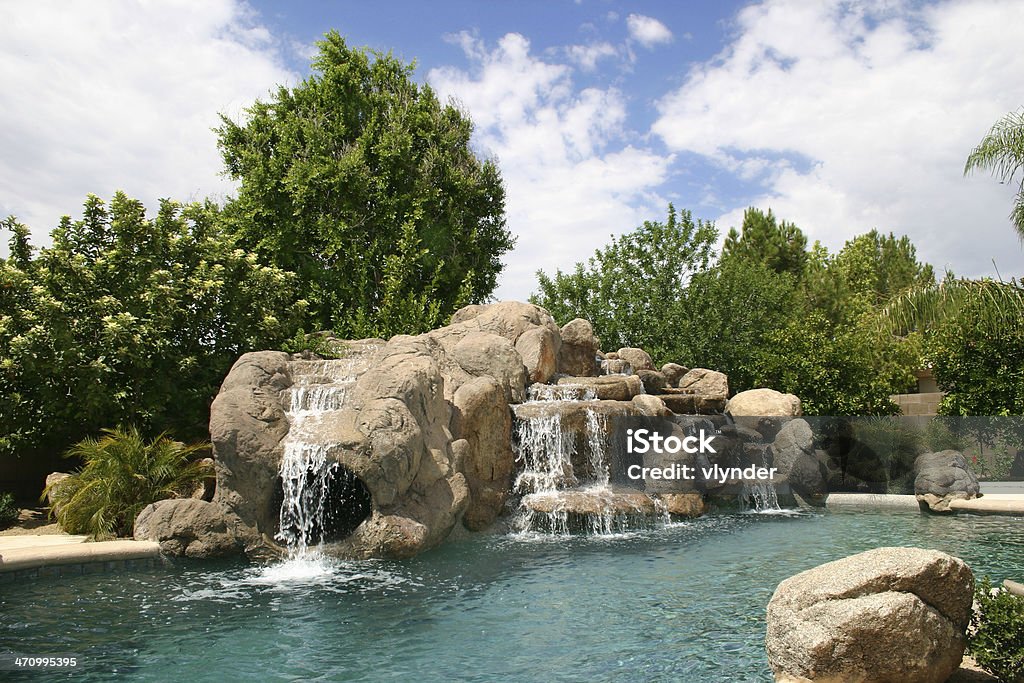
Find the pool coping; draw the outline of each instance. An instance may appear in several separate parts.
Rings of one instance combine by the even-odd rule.
[[[87,571],[85,565],[103,565],[106,569],[111,562],[122,567],[134,561],[159,559],[160,555],[160,544],[152,541],[119,540],[96,542],[88,542],[85,536],[60,535],[26,535],[3,537],[0,541],[0,575],[43,569],[49,567],[60,567],[75,566],[80,570],[66,573],[83,573]]]
[[[831,493],[826,497],[825,504],[826,509],[838,509],[858,507],[897,509],[920,509],[920,505],[915,495],[905,494],[837,493]],[[977,498],[965,500],[954,500],[949,503],[951,512],[989,515],[1024,516],[1024,494],[1005,494],[989,493]]]

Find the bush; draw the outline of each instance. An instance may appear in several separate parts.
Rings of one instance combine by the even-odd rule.
[[[190,494],[209,473],[209,465],[195,460],[196,455],[209,447],[204,443],[187,446],[162,434],[150,442],[145,441],[136,428],[119,428],[105,431],[101,439],[86,438],[67,451],[65,457],[81,458],[84,464],[80,470],[44,489],[43,499],[52,494],[52,512],[65,532],[87,534],[95,539],[131,535],[135,519],[144,507],[156,501]]]
[[[0,494],[0,529],[4,529],[11,526],[18,521],[20,511],[17,505],[15,504],[13,495],[9,493]]]
[[[987,576],[977,585],[975,596],[978,607],[972,620],[973,633],[970,637],[968,652],[982,667],[995,675],[1002,681],[1011,682],[1024,681],[1024,597],[1014,595],[1002,589],[994,590]]]

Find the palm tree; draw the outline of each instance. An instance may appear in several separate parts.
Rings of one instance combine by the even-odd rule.
[[[998,121],[969,155],[964,170],[965,176],[978,168],[988,169],[1004,183],[1012,183],[1018,171],[1024,170],[1024,109],[1008,114]],[[1024,176],[1020,185],[1010,217],[1017,232],[1024,240]]]
[[[891,300],[882,312],[881,318],[882,326],[887,332],[900,334],[909,330],[926,328],[958,313],[968,304],[978,305],[983,312],[993,334],[1018,324],[1024,315],[1024,283],[1013,279],[1009,281],[957,279],[948,273],[944,281],[925,287],[916,287]],[[1012,182],[1019,171],[1024,171],[1024,107],[1019,111],[1009,113],[994,124],[990,130],[970,154],[964,168],[965,176],[977,169],[988,169],[1004,183]],[[1015,229],[1024,241],[1024,172],[1020,185],[1010,217]]]

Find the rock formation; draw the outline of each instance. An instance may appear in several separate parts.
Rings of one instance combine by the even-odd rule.
[[[788,482],[793,491],[809,501],[821,501],[827,492],[828,468],[815,450],[814,435],[809,424],[803,419],[793,419],[786,422],[772,442],[773,464],[778,469],[780,477]]]
[[[938,452],[921,454],[914,462],[914,492],[919,502],[932,512],[950,512],[949,504],[952,500],[975,498],[979,496],[980,487],[976,476],[961,453],[952,449]]]
[[[342,557],[407,557],[440,544],[459,524],[474,532],[491,526],[506,509],[509,497],[529,494],[513,486],[518,470],[513,444],[516,425],[532,419],[549,420],[552,407],[526,400],[530,395],[568,403],[556,411],[559,428],[579,445],[570,464],[581,481],[597,482],[600,495],[577,491],[557,504],[547,490],[526,506],[535,511],[575,508],[582,516],[600,509],[623,515],[699,514],[704,508],[701,488],[693,484],[681,489],[610,487],[606,465],[596,465],[593,440],[618,417],[672,420],[682,413],[721,413],[728,396],[728,380],[722,373],[667,364],[659,372],[643,349],[627,348],[605,355],[602,364],[620,364],[624,374],[596,375],[601,354],[591,324],[578,318],[560,329],[546,310],[532,304],[504,302],[465,307],[454,314],[450,325],[420,335],[353,341],[329,340],[339,353],[338,359],[271,351],[244,354],[233,366],[211,408],[210,428],[217,483],[211,500],[164,500],[149,507],[136,519],[136,538],[157,541],[168,554],[204,557],[244,552],[251,558],[271,558],[308,543]],[[728,457],[742,464],[761,461],[744,451],[746,439],[733,436],[738,445]],[[301,505],[303,489],[318,490],[317,509],[308,515]],[[685,424],[671,428],[685,438]]]
[[[959,667],[966,643],[965,633],[972,613],[973,574],[963,561],[937,551],[912,548],[878,548],[810,569],[781,582],[768,604],[766,646],[769,662],[777,681],[821,681],[852,683],[903,681],[910,683],[942,683]]]
[[[586,377],[596,375],[598,370],[596,360],[600,343],[594,332],[590,321],[578,318],[567,323],[560,329],[561,345],[558,357],[558,372],[569,376]]]

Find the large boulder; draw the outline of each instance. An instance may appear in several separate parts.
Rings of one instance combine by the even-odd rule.
[[[463,518],[463,524],[470,530],[481,530],[490,525],[502,510],[511,489],[514,458],[511,442],[512,417],[501,387],[493,377],[481,376],[461,386],[454,396],[451,424],[452,446],[457,468],[465,473],[471,496],[470,502]]]
[[[660,371],[646,370],[640,370],[636,373],[640,378],[645,390],[649,394],[660,394],[666,386],[666,378]]]
[[[696,368],[689,371],[679,379],[678,384],[679,388],[701,396],[719,398],[723,400],[728,398],[729,389],[727,376],[723,373],[703,368]]]
[[[650,417],[669,417],[673,415],[664,402],[660,397],[647,394],[641,394],[633,397],[631,401],[635,407],[639,415]]]
[[[220,557],[240,554],[244,549],[242,537],[238,533],[241,523],[239,519],[213,503],[194,498],[160,500],[144,508],[135,521],[134,536],[135,540],[159,542],[163,554],[196,558]]]
[[[914,548],[878,548],[810,569],[781,582],[768,604],[766,646],[770,665],[778,681],[822,681],[850,683],[887,683],[895,680],[910,683],[941,683],[959,667],[966,643],[965,633],[971,616],[974,577],[964,561],[937,551]]]
[[[954,450],[947,450],[938,452],[922,454],[916,458],[914,465],[915,478],[914,483],[915,494],[919,502],[934,512],[950,512],[949,502],[959,499],[969,499],[978,497],[980,489],[978,480],[962,453]]]
[[[799,398],[793,394],[783,393],[768,388],[761,388],[741,392],[733,396],[727,403],[726,412],[735,417],[793,417],[802,415],[801,403]]]
[[[513,343],[503,337],[493,333],[480,331],[467,334],[451,348],[450,355],[468,375],[466,381],[473,377],[492,376],[503,386],[507,402],[521,402],[525,400],[525,388],[529,382],[528,371]]]
[[[618,358],[627,362],[634,373],[640,370],[654,370],[655,367],[649,354],[641,348],[631,347],[620,348],[617,352]]]
[[[289,431],[289,424],[280,394],[292,384],[289,369],[290,356],[286,352],[268,352],[245,353],[232,367],[211,407],[210,431],[217,476],[217,483],[214,503],[222,509],[225,515],[233,515],[240,520],[239,537],[247,551],[254,551],[263,546],[265,538],[276,533],[279,513],[279,471],[283,450],[282,441]]]
[[[558,334],[545,327],[536,327],[523,333],[516,341],[514,347],[521,357],[530,381],[544,383],[548,382],[558,369],[559,350],[562,344]]]
[[[661,369],[661,373],[666,377],[666,386],[671,387],[678,387],[679,380],[689,372],[689,369],[681,365],[674,363],[665,363]]]
[[[595,335],[591,323],[584,319],[578,318],[569,322],[561,328],[560,333],[562,343],[558,358],[558,372],[566,375],[583,377],[597,375],[597,369],[596,359],[599,349],[599,340]]]
[[[803,419],[793,419],[788,421],[776,435],[771,447],[773,458],[772,464],[778,471],[778,477],[785,480],[795,492],[811,501],[821,501],[828,491],[828,471],[815,449],[814,436],[809,424]]]

